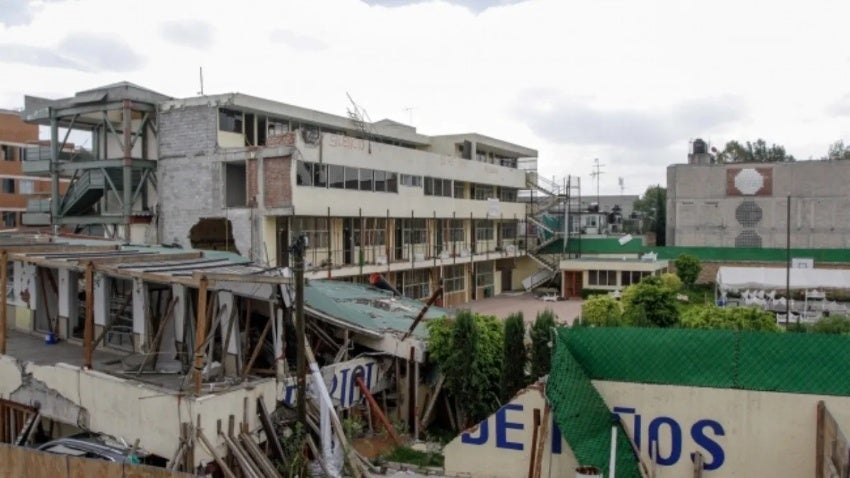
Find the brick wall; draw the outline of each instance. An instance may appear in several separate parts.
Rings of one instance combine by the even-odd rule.
[[[249,204],[255,204],[255,201],[259,201],[258,194],[258,188],[257,165],[258,161],[255,159],[246,159],[246,180],[247,184],[246,188],[247,192],[247,197]]]
[[[32,141],[37,141],[39,133],[38,125],[24,123],[17,113],[0,113],[0,141],[5,141],[17,143],[26,143]]]
[[[264,205],[268,208],[274,208],[288,206],[292,204],[291,178],[291,156],[283,157],[264,158],[263,163],[264,185]]]
[[[158,130],[159,148],[159,159],[165,159],[184,156],[192,157],[210,153],[215,150],[217,143],[217,108],[208,106],[190,106],[192,107],[177,108],[159,112],[159,126]]]

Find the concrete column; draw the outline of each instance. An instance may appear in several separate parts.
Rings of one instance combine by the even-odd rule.
[[[96,272],[94,278],[94,319],[95,325],[101,327],[105,327],[109,320],[109,305],[111,298],[110,287],[109,287],[111,279],[101,273]],[[96,329],[96,335],[100,332]]]
[[[58,269],[58,290],[59,294],[58,303],[58,312],[60,336],[64,338],[73,336],[74,328],[82,324],[79,320],[78,273],[72,271],[68,269]]]
[[[139,350],[146,351],[148,346],[147,320],[148,302],[148,288],[144,281],[134,277],[132,292],[132,310],[134,339],[134,349]]]
[[[227,344],[223,346],[223,364],[225,375],[230,376],[236,375],[239,369],[239,336],[238,317],[232,312],[235,305],[234,295],[230,292],[220,291],[218,293],[219,307],[223,307],[221,326],[219,330],[222,344]],[[229,342],[227,337],[228,331],[231,327],[231,322],[234,322],[230,331]]]
[[[174,325],[173,332],[174,341],[177,343],[184,343],[184,330],[186,317],[188,306],[188,297],[186,291],[187,289],[185,285],[175,284],[171,286],[173,295],[177,300],[173,314],[172,320]]]

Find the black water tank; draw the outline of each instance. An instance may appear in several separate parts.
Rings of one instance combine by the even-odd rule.
[[[698,138],[693,141],[693,154],[707,154],[707,145],[705,141]]]

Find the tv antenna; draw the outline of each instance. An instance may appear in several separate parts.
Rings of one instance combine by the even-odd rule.
[[[601,169],[605,164],[600,164],[598,158],[594,158],[594,163],[593,170],[591,174],[591,177],[596,179],[597,187],[597,206],[599,206],[601,212],[600,197],[600,176],[605,173]]]
[[[417,107],[410,106],[405,108],[402,110],[408,114],[408,125],[412,126],[413,124],[413,110]]]
[[[351,107],[347,109],[347,114],[354,127],[360,134],[362,139],[364,139],[368,142],[369,153],[371,153],[371,138],[373,134],[371,126],[372,121],[367,111],[356,103],[348,92],[345,93],[351,105]]]

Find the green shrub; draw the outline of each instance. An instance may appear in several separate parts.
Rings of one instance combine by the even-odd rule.
[[[670,327],[676,325],[679,319],[675,292],[665,287],[659,277],[650,276],[643,279],[640,283],[627,287],[623,292],[621,299],[623,303],[623,318],[627,324],[644,327]]]
[[[581,294],[582,299],[586,300],[593,296],[602,295],[606,295],[610,292],[608,290],[594,289],[588,289],[584,288],[586,289],[582,289]]]
[[[620,302],[607,294],[605,295],[596,295],[585,301],[582,306],[582,325],[609,326],[620,326],[625,325],[622,314],[622,310]]]
[[[843,316],[834,316],[824,317],[820,319],[810,327],[812,332],[826,334],[846,334],[850,333],[850,318]]]
[[[509,401],[516,393],[528,384],[528,379],[526,375],[526,365],[528,361],[527,352],[525,344],[525,325],[522,313],[518,312],[509,316],[505,321],[504,326],[503,365],[501,378],[500,395],[503,403]]]
[[[681,290],[683,283],[681,279],[675,274],[669,273],[663,273],[660,277],[663,286],[673,291],[673,292],[677,292]]]
[[[682,281],[686,288],[690,288],[694,285],[701,271],[701,263],[697,257],[689,254],[681,254],[674,262],[676,269],[676,273]]]
[[[681,326],[687,328],[720,329],[774,331],[781,331],[776,323],[774,314],[755,307],[718,307],[714,305],[702,306],[692,307],[683,313],[681,319]]]
[[[530,332],[532,345],[531,356],[531,379],[536,380],[543,376],[548,374],[551,368],[552,343],[553,339],[553,329],[555,326],[554,314],[551,310],[547,309],[538,313]]]

